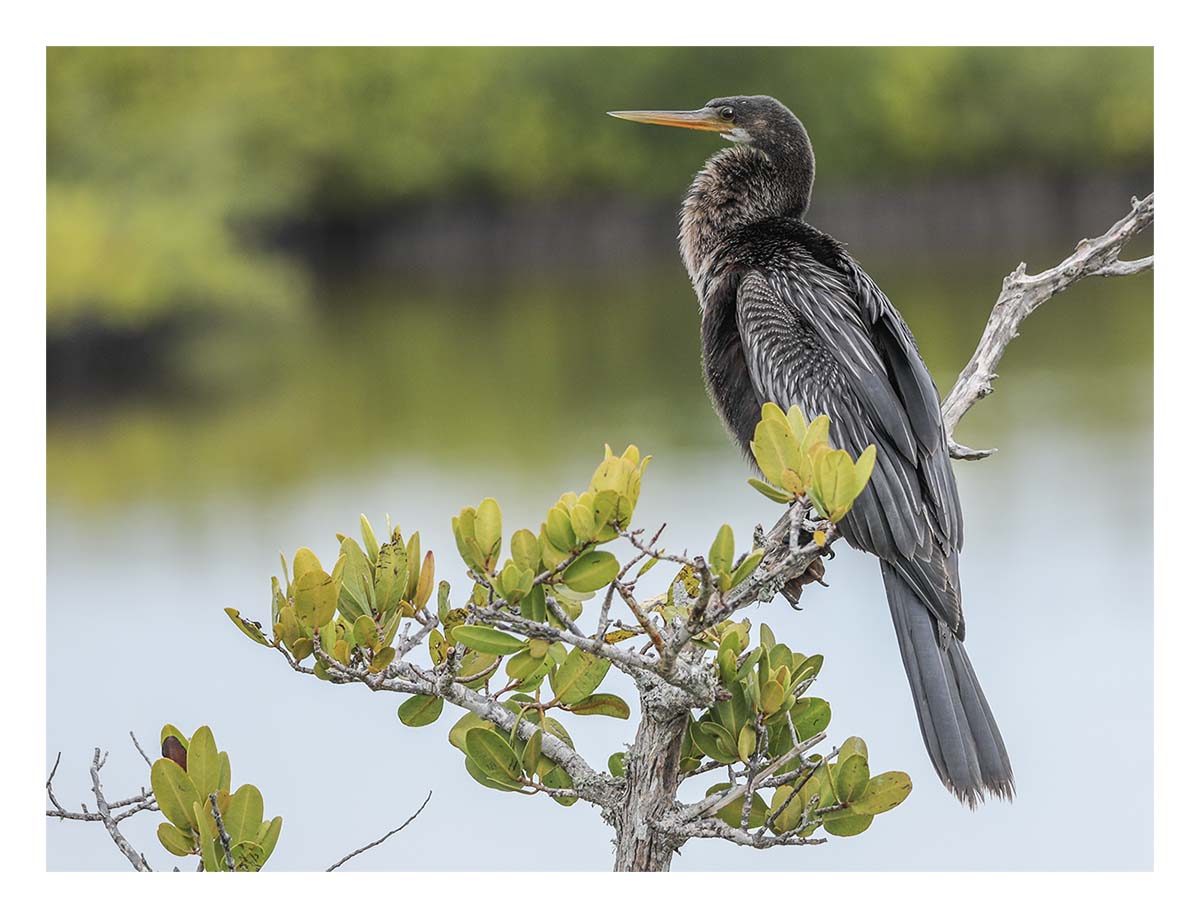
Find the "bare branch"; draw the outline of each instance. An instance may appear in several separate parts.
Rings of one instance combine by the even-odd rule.
[[[1142,200],[1132,199],[1130,212],[1098,238],[1082,240],[1071,255],[1054,267],[1036,275],[1028,276],[1024,262],[1004,280],[1000,295],[992,310],[977,348],[944,401],[941,409],[951,457],[963,459],[983,459],[996,450],[976,450],[958,444],[953,437],[957,425],[969,409],[992,392],[998,364],[1008,345],[1018,334],[1019,325],[1043,303],[1085,277],[1111,277],[1137,274],[1153,267],[1153,255],[1133,261],[1121,261],[1119,257],[1124,246],[1154,221],[1154,197],[1153,192]]]
[[[343,865],[352,858],[384,843],[391,837],[404,829],[419,816],[431,798],[433,790],[430,790],[420,807],[402,824],[396,828],[391,830],[378,839],[348,854],[326,869],[326,873],[334,871]]]
[[[137,739],[133,731],[129,731],[129,735],[134,745],[138,752],[149,767],[154,766],[152,761],[143,749]]]
[[[826,842],[827,838],[802,837],[797,834],[787,833],[776,836],[750,832],[744,829],[732,827],[718,818],[711,817],[688,823],[682,832],[672,824],[669,831],[681,838],[720,838],[740,845],[763,849],[781,846],[820,845]]]
[[[94,752],[93,762],[90,770],[93,790],[101,820],[113,841],[121,852],[138,872],[150,872],[151,868],[145,859],[125,838],[118,827],[117,820],[112,817],[109,805],[103,794],[100,778],[100,771],[104,763],[101,756],[101,750],[97,747]]]
[[[797,743],[790,751],[773,759],[761,768],[749,775],[746,783],[736,785],[722,792],[715,793],[692,805],[683,807],[675,814],[674,823],[680,827],[685,827],[688,823],[718,811],[745,795],[751,796],[784,763],[804,753],[826,739],[826,735],[822,732],[806,740]]]

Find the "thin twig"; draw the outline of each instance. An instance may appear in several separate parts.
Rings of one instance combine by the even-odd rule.
[[[400,826],[388,832],[378,839],[348,854],[326,869],[326,872],[331,872],[339,868],[352,858],[383,843],[406,827],[419,816],[431,798],[433,790],[430,790],[421,806]]]
[[[135,747],[148,766],[152,767],[153,763],[141,746],[132,730],[128,732]]]

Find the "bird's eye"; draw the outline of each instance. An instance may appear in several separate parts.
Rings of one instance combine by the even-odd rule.
[[[732,107],[727,106],[721,109],[720,114],[721,118],[728,121],[732,121],[735,113]]]

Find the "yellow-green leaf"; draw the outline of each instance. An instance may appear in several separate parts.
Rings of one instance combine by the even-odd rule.
[[[488,777],[495,781],[519,783],[523,773],[521,764],[508,741],[496,731],[474,728],[467,731],[465,739],[466,755]]]
[[[526,641],[484,625],[460,625],[454,629],[453,636],[454,640],[471,649],[487,654],[501,656],[518,652],[526,646]]]
[[[594,692],[608,672],[610,665],[610,661],[588,654],[577,647],[570,651],[565,660],[551,675],[551,686],[559,702],[569,706],[586,698]]]
[[[485,555],[490,560],[494,562],[498,558],[502,534],[502,519],[500,505],[492,498],[487,498],[480,503],[476,512],[475,527],[475,536]]]
[[[187,774],[200,798],[205,798],[219,789],[221,765],[215,740],[211,730],[208,726],[202,726],[194,733],[188,747]]]
[[[597,590],[610,583],[620,571],[620,565],[614,555],[604,551],[591,551],[572,562],[563,572],[562,577],[567,587],[579,593],[588,593]]]
[[[410,727],[420,727],[434,723],[440,717],[444,704],[442,697],[438,696],[414,695],[401,704],[398,709],[399,719],[406,725]]]
[[[189,830],[197,828],[192,806],[201,800],[195,786],[182,768],[170,759],[161,758],[155,761],[151,769],[151,784],[159,807],[163,815],[180,829]]]
[[[266,646],[270,646],[270,641],[267,640],[262,631],[259,623],[242,619],[238,610],[232,608],[226,607],[224,611],[238,628],[251,639],[258,643]]]
[[[629,719],[631,710],[625,700],[616,695],[604,693],[597,693],[589,696],[580,701],[570,705],[569,710],[573,713],[579,715],[599,715],[612,717],[620,719]]]
[[[727,524],[722,524],[711,546],[708,558],[710,569],[717,574],[730,574],[734,555],[734,537],[731,527]]]
[[[192,855],[195,845],[191,832],[183,830],[169,822],[160,823],[157,829],[157,836],[160,842],[169,853],[181,857]]]
[[[262,795],[258,788],[251,784],[243,784],[230,797],[222,815],[226,830],[234,844],[245,841],[256,841],[263,821],[263,813],[264,805]]]
[[[757,478],[751,478],[746,480],[753,488],[761,494],[774,501],[785,504],[791,502],[793,495],[784,491],[779,490],[767,483]]]
[[[898,771],[890,771],[875,776],[869,779],[861,793],[852,805],[853,812],[861,814],[877,815],[890,810],[904,801],[912,790],[911,778],[906,773]]]

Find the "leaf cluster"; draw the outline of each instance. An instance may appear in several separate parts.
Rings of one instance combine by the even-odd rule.
[[[857,496],[865,489],[874,467],[876,448],[869,444],[856,461],[845,450],[832,448],[829,442],[829,416],[819,414],[809,423],[799,406],[791,406],[786,413],[776,404],[769,402],[762,406],[762,414],[749,447],[767,482],[750,478],[749,483],[762,494],[780,503],[787,503],[807,496],[820,514],[834,524],[848,512]]]
[[[231,793],[231,770],[228,752],[218,750],[211,729],[207,726],[200,727],[189,737],[169,723],[161,731],[162,755],[151,767],[151,784],[159,809],[168,821],[160,824],[157,831],[158,840],[168,852],[179,857],[200,856],[204,871],[218,872],[228,870],[217,822],[212,810],[212,795],[228,838],[235,872],[258,872],[273,853],[282,828],[282,816],[265,819],[262,793],[254,784],[244,784]]]

